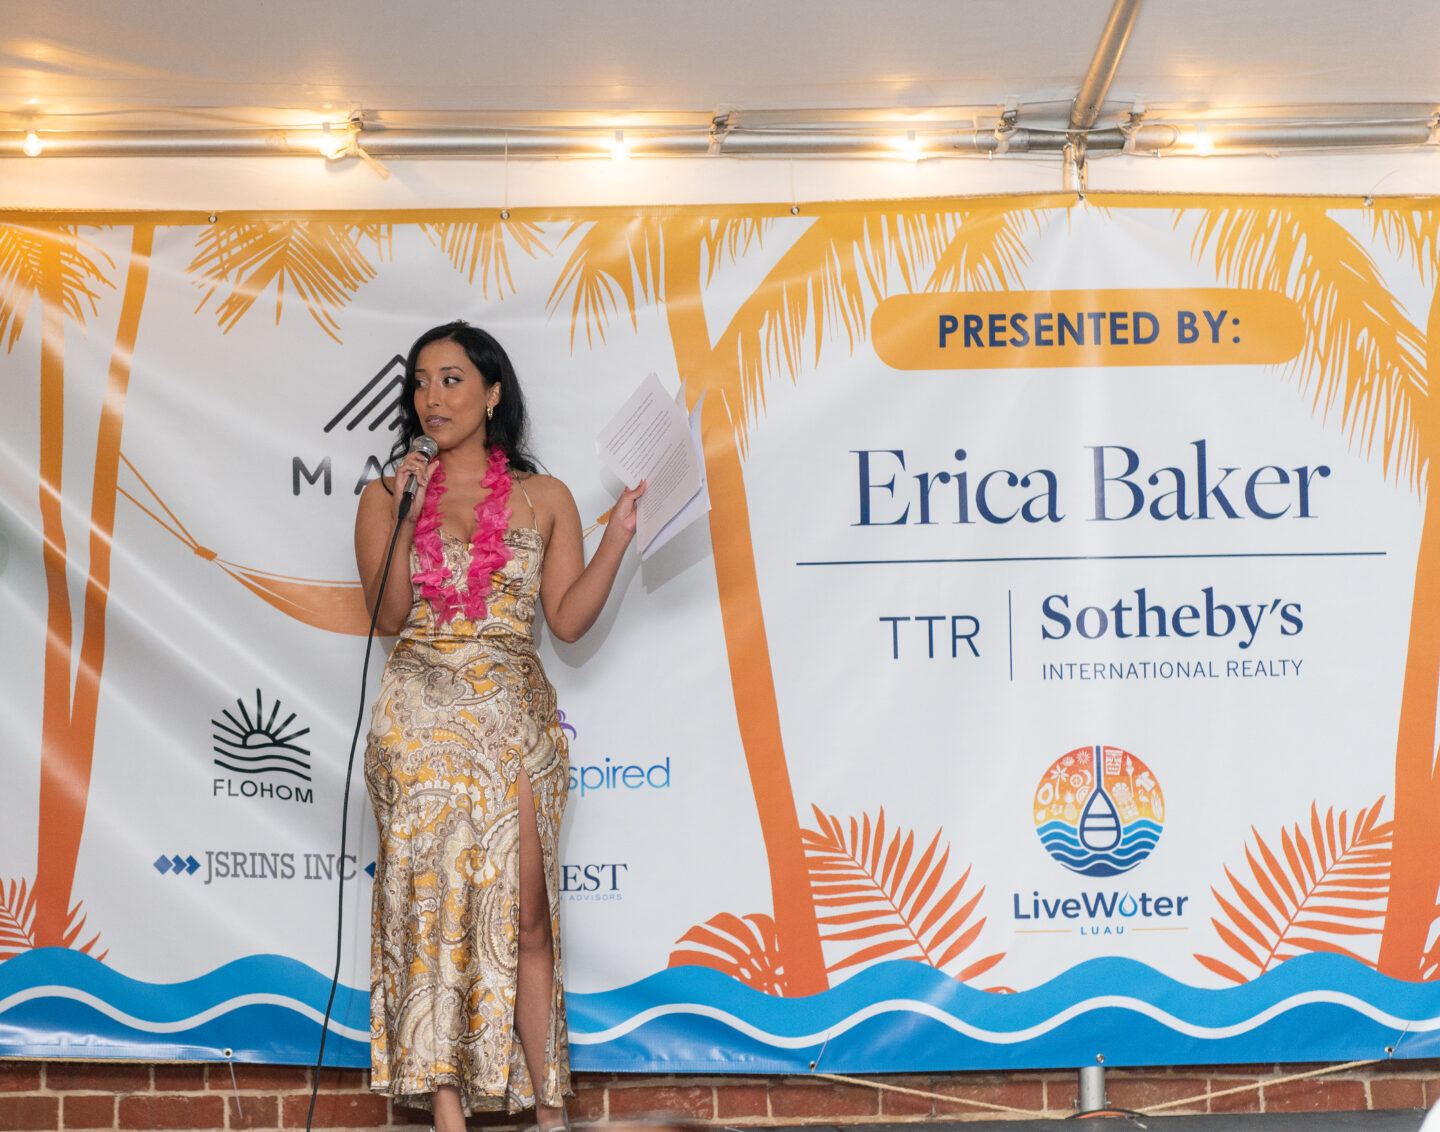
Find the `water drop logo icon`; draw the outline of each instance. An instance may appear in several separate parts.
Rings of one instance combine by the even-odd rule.
[[[1131,870],[1152,853],[1164,826],[1164,796],[1152,772],[1138,757],[1120,748],[1096,745],[1076,748],[1055,761],[1043,775],[1034,797],[1034,820],[1042,845],[1054,859],[1075,873],[1092,877],[1108,877]]]

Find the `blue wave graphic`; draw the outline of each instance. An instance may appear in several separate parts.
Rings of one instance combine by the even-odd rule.
[[[1380,1055],[1391,1045],[1397,1057],[1416,1058],[1440,1055],[1440,984],[1411,984],[1389,979],[1346,957],[1316,954],[1296,958],[1250,984],[1215,990],[1190,987],[1130,959],[1104,958],[1083,963],[1041,986],[1015,994],[986,994],[918,963],[900,961],[874,966],[827,992],[805,999],[776,999],[759,994],[707,968],[675,968],[606,994],[567,996],[575,1067],[593,1071],[653,1070],[806,1073],[814,1060],[819,1070],[842,1073],[1059,1067],[1093,1064],[1100,1053],[1109,1065],[1203,1064],[1261,1061],[1347,1060]]]
[[[330,978],[293,959],[276,955],[249,956],[185,983],[150,983],[130,978],[81,953],[66,949],[40,949],[0,962],[0,1055],[34,1058],[107,1057],[165,1060],[223,1060],[227,1048],[235,1060],[285,1064],[314,1064],[318,1051],[320,1027],[330,989]],[[364,1067],[369,1065],[368,991],[340,986],[336,994],[325,1052],[325,1065]]]
[[[1043,846],[1052,857],[1067,868],[1082,875],[1097,877],[1112,876],[1129,870],[1149,856],[1158,842],[1163,826],[1149,819],[1140,819],[1125,827],[1119,842],[1111,851],[1099,852],[1087,848],[1081,843],[1076,827],[1060,820],[1052,821],[1036,828]]]
[[[574,1069],[592,1071],[806,1073],[814,1060],[823,1073],[1060,1067],[1090,1064],[1102,1053],[1109,1065],[1345,1060],[1379,1055],[1389,1045],[1402,1058],[1440,1057],[1440,983],[1415,984],[1389,979],[1346,957],[1316,954],[1293,959],[1252,983],[1214,991],[1182,984],[1138,962],[1113,957],[1091,960],[1038,987],[1010,995],[980,992],[922,964],[903,961],[876,965],[822,994],[792,1000],[761,995],[710,968],[672,968],[610,992],[567,995]],[[0,962],[0,1055],[37,1058],[82,1057],[219,1060],[228,1048],[236,1060],[301,1064],[314,1061],[329,979],[281,955],[247,957],[187,983],[153,984],[129,978],[77,952],[50,948]],[[368,1065],[368,996],[361,989],[340,988],[325,1063],[351,1067]]]

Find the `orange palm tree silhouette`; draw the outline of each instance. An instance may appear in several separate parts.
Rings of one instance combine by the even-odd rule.
[[[77,662],[62,506],[65,383],[64,340],[66,320],[84,324],[86,310],[98,314],[99,287],[114,287],[74,227],[0,225],[0,337],[12,351],[36,296],[41,304],[40,506],[47,595],[47,636],[44,662],[36,882],[23,901],[29,944],[35,947],[76,945],[85,922],[72,888],[88,803],[105,642],[115,512],[118,486],[124,413],[138,328],[146,291],[156,224],[135,223],[120,313],[97,434],[87,575]],[[243,220],[204,228],[190,269],[207,288],[201,308],[227,283],[231,289],[217,309],[222,328],[230,330],[273,284],[279,321],[287,283],[323,330],[338,341],[338,311],[376,271],[361,248],[364,240],[387,252],[391,229],[383,223]],[[221,562],[222,568],[276,607],[307,622],[353,632],[349,597],[358,602],[358,589],[274,575]],[[510,281],[504,242],[488,225],[455,221],[426,226],[458,268],[482,271],[482,286]],[[530,255],[539,247],[534,226],[516,224],[505,233]]]
[[[1375,209],[1373,227],[1397,253],[1408,255],[1432,295],[1425,328],[1425,368],[1422,381],[1408,390],[1409,422],[1401,437],[1415,447],[1409,466],[1424,498],[1423,529],[1416,567],[1397,742],[1394,852],[1390,898],[1379,960],[1380,970],[1399,978],[1436,978],[1438,942],[1427,955],[1426,943],[1436,918],[1440,875],[1440,775],[1436,763],[1435,701],[1440,690],[1440,516],[1440,471],[1434,463],[1435,449],[1440,440],[1440,403],[1431,395],[1440,378],[1440,209],[1396,202]]]
[[[1433,454],[1440,437],[1440,420],[1430,391],[1440,379],[1440,299],[1432,300],[1425,333],[1414,326],[1385,284],[1372,257],[1320,201],[1210,208],[1200,211],[1193,248],[1197,257],[1212,253],[1217,273],[1235,285],[1262,287],[1291,295],[1306,316],[1307,342],[1293,369],[1300,390],[1324,421],[1338,414],[1340,427],[1363,454],[1371,455],[1378,444],[1383,471],[1424,495],[1424,523],[1417,565],[1396,749],[1393,858],[1389,896],[1378,961],[1379,971],[1399,979],[1419,979],[1425,967],[1425,943],[1437,913],[1436,895],[1440,885],[1440,782],[1435,763],[1435,704],[1440,685],[1440,514]],[[1398,251],[1407,254],[1432,288],[1440,272],[1435,208],[1397,202],[1376,208],[1372,226]]]
[[[822,210],[779,260],[713,345],[701,297],[703,284],[723,257],[733,258],[765,234],[761,218],[739,212],[711,218],[689,213],[607,219],[571,226],[576,241],[551,295],[552,311],[571,295],[572,338],[583,320],[588,342],[624,304],[634,327],[638,300],[663,302],[677,365],[692,405],[709,390],[701,421],[709,488],[711,539],[737,720],[769,864],[777,946],[783,958],[783,992],[792,996],[815,993],[829,986],[799,818],[784,752],[743,478],[742,454],[749,427],[760,417],[766,378],[782,369],[794,380],[802,368],[804,348],[812,343],[817,360],[827,337],[843,331],[851,348],[866,333],[866,308],[888,291],[892,262],[906,287],[913,290],[933,265],[929,286],[1005,286],[1024,259],[1023,235],[1045,204],[1027,208],[958,203],[871,212],[844,206]]]
[[[135,225],[122,302],[97,433],[87,574],[73,689],[70,676],[76,650],[62,515],[65,377],[64,340],[66,319],[84,324],[85,308],[98,313],[97,285],[112,286],[74,227],[0,227],[0,276],[5,294],[0,309],[0,336],[8,332],[7,349],[14,346],[33,298],[40,297],[42,318],[39,488],[47,598],[47,635],[44,659],[37,860],[32,946],[74,946],[84,924],[79,901],[72,903],[74,877],[88,798],[105,639],[121,433],[135,341],[148,278],[154,225]]]

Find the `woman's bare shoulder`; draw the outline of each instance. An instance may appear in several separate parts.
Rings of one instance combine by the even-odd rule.
[[[520,473],[515,476],[516,482],[523,485],[525,490],[538,500],[549,502],[557,502],[565,500],[573,500],[571,493],[563,481],[551,475],[540,473]]]
[[[393,495],[394,489],[394,477],[386,476],[372,480],[362,489],[360,497],[362,503],[371,502],[383,496]]]

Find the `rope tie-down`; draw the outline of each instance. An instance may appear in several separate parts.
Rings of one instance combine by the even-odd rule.
[[[1157,1115],[1168,1110],[1279,1085],[1348,1071],[1382,1063],[1386,1058],[1373,1058],[1334,1064],[1275,1078],[1269,1078],[1213,1092],[1207,1092],[1154,1105],[1135,1111],[1133,1115]],[[812,1072],[807,1077],[895,1093],[920,1097],[948,1103],[968,1105],[977,1109],[1034,1118],[1037,1111],[893,1084],[873,1079],[828,1073]],[[1119,1115],[1115,1109],[1104,1113],[1095,1113],[1090,1115]],[[1042,1119],[1074,1119],[1068,1117],[1042,1117]]]

